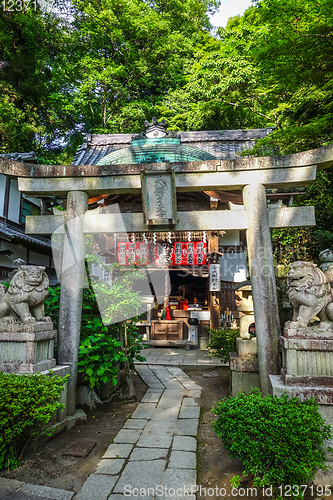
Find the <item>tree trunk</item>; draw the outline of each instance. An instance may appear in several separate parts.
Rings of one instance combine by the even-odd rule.
[[[124,340],[123,329],[123,323],[119,323],[119,331],[121,344],[121,348],[123,353],[126,358],[126,361],[124,361],[124,367],[126,380],[128,387],[128,392],[127,399],[136,398],[135,390],[134,388],[133,377],[130,369],[129,362],[127,358],[127,326],[125,321],[124,324],[125,334],[125,338]]]

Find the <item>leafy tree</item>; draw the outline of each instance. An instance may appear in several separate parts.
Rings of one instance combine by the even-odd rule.
[[[73,125],[72,116],[73,107],[64,105],[66,98],[63,82],[61,88],[56,77],[59,72],[63,73],[65,64],[67,31],[63,20],[58,16],[40,9],[38,5],[31,2],[26,11],[2,9],[0,11],[0,54],[8,63],[5,69],[0,72],[0,152],[5,153],[17,150],[24,151],[35,150],[40,153],[46,144],[60,135],[59,130],[63,136]]]

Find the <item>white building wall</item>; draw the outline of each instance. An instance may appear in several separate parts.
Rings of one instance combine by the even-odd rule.
[[[18,223],[20,222],[20,206],[21,194],[18,189],[18,184],[16,179],[11,179],[10,182],[9,204],[8,213],[8,219],[11,221]]]
[[[6,187],[6,176],[2,174],[0,174],[0,216],[3,217],[4,209],[5,187]]]

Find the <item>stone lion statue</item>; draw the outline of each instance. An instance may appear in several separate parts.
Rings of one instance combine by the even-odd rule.
[[[31,265],[21,265],[18,269],[11,281],[7,292],[4,285],[1,285],[0,292],[0,323],[33,323],[37,321],[51,322],[50,318],[44,316],[44,302],[48,294],[49,280],[44,267]],[[34,315],[34,318],[31,314],[30,307]]]
[[[327,323],[332,325],[333,317],[333,291],[330,286],[324,273],[314,263],[302,261],[298,261],[291,264],[287,275],[287,294],[291,303],[294,306],[293,319],[290,326],[307,327],[310,320],[315,316],[319,316],[322,323]]]

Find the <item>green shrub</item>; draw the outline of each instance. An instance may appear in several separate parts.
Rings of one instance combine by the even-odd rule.
[[[34,374],[23,374],[21,375],[0,373],[0,469],[16,467],[26,445],[29,440],[39,435],[44,431],[48,436],[53,432],[44,428],[58,409],[62,409],[63,405],[59,401],[60,395],[69,376],[63,377],[55,377],[50,370],[50,375]]]
[[[257,389],[247,395],[240,393],[236,398],[224,399],[212,411],[220,416],[218,421],[212,423],[214,430],[223,439],[225,448],[229,451],[230,456],[242,460],[244,467],[243,475],[252,475],[254,484],[257,487],[273,485],[276,494],[279,493],[278,486],[289,485],[304,485],[313,479],[315,472],[319,469],[327,470],[324,464],[325,458],[323,440],[330,438],[331,433],[330,426],[324,425],[324,421],[318,410],[318,404],[312,399],[301,402],[296,398],[289,399],[287,395],[263,397]],[[296,494],[294,498],[302,498]]]
[[[209,329],[210,340],[208,346],[216,352],[211,353],[226,363],[229,359],[229,352],[232,352],[236,350],[236,338],[239,337],[239,329],[223,328],[217,329]]]
[[[79,353],[78,372],[84,374],[83,379],[89,381],[89,387],[92,388],[100,385],[101,382],[106,383],[110,381],[115,385],[117,384],[117,363],[126,360],[121,350],[121,342],[107,334],[108,328],[103,326],[98,332],[90,335],[82,341],[79,347]]]

